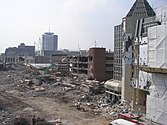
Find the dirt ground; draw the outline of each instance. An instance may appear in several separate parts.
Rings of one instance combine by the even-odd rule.
[[[27,88],[22,82],[21,84],[21,80],[26,79],[32,79],[35,77],[35,73],[31,70],[28,68],[24,66],[17,66],[15,67],[6,71],[0,71],[0,125],[10,125],[14,124],[11,122],[16,118],[23,117],[28,118],[30,122],[32,118],[35,114],[35,117],[40,117],[45,119],[48,121],[60,119],[63,125],[107,125],[111,119],[107,117],[100,115],[98,115],[92,112],[88,111],[84,112],[76,109],[75,104],[75,100],[83,93],[78,89],[74,90],[65,88],[66,87],[58,86],[57,84],[53,85],[54,84],[50,85],[49,83],[43,83],[44,91],[35,91],[34,87]]]

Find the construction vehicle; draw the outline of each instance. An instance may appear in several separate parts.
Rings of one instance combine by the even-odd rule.
[[[46,74],[55,73],[58,69],[59,65],[57,63],[53,63],[45,69],[44,72]],[[50,72],[51,73],[49,73],[49,72]]]

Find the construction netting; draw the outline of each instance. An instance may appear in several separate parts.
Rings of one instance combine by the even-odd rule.
[[[167,24],[163,24],[165,25],[160,25],[148,28],[148,51],[149,55],[148,53],[148,57],[149,63],[148,61],[148,66],[158,68],[167,68]]]
[[[149,91],[150,91],[150,95],[147,96],[147,101],[146,106],[147,104],[146,116],[147,118],[153,121],[164,125],[165,124],[167,123],[167,117],[166,119],[167,113],[167,104],[166,106],[167,102],[167,74],[161,74],[153,73],[152,76],[152,84]]]

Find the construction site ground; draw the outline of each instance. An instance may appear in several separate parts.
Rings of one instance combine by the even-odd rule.
[[[51,121],[55,121],[60,120],[62,125],[107,125],[112,118],[106,116],[101,114],[95,113],[89,110],[85,111],[77,110],[75,105],[76,101],[80,96],[86,94],[79,89],[74,89],[67,86],[65,87],[60,85],[61,82],[68,81],[68,78],[69,77],[61,78],[62,80],[58,82],[58,81],[51,83],[43,80],[42,84],[38,82],[35,86],[34,83],[25,83],[26,79],[32,80],[37,76],[36,72],[28,67],[21,65],[16,65],[18,66],[13,66],[9,68],[5,71],[0,71],[0,125],[12,125],[15,119],[20,117],[28,119],[32,125],[31,121],[34,116],[37,117],[43,118],[51,123]],[[55,124],[58,125],[58,123]]]

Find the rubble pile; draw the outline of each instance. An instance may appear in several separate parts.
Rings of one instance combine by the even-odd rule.
[[[5,86],[5,93],[8,94],[17,95],[17,96],[26,98],[29,97],[41,97],[52,98],[56,101],[60,103],[67,103],[73,107],[77,110],[82,112],[86,112],[94,115],[95,116],[104,116],[109,118],[113,118],[117,116],[118,113],[128,112],[132,110],[131,106],[126,102],[124,102],[118,105],[119,104],[113,104],[110,100],[110,99],[105,96],[104,86],[104,82],[100,82],[92,80],[87,80],[87,76],[85,75],[73,76],[59,76],[48,74],[44,74],[44,72],[40,70],[34,69],[21,65],[17,66],[12,66],[11,70],[8,66],[8,70],[4,72],[1,72],[2,76],[3,77],[0,76],[1,81],[0,82],[1,87]],[[24,105],[17,109],[20,110],[15,114],[9,112],[5,109],[0,110],[0,121],[1,123],[5,121],[11,121],[11,118],[16,118],[15,115],[19,113],[22,114],[23,112],[27,115],[28,114],[24,112],[29,112],[29,116],[33,117],[32,116],[31,112],[33,113],[37,111],[33,109],[33,108],[27,105]],[[58,125],[58,124],[62,125],[64,123],[55,123]],[[59,119],[57,122],[60,121]]]
[[[113,118],[117,118],[118,114],[120,113],[124,113],[133,112],[133,110],[129,103],[124,101],[125,102],[123,102],[119,104],[114,104],[110,101],[111,100],[104,95],[106,94],[98,95],[86,94],[83,96],[81,96],[79,100],[75,100],[75,105],[76,109],[84,112],[90,112],[94,114],[95,115],[101,115],[107,117]]]

